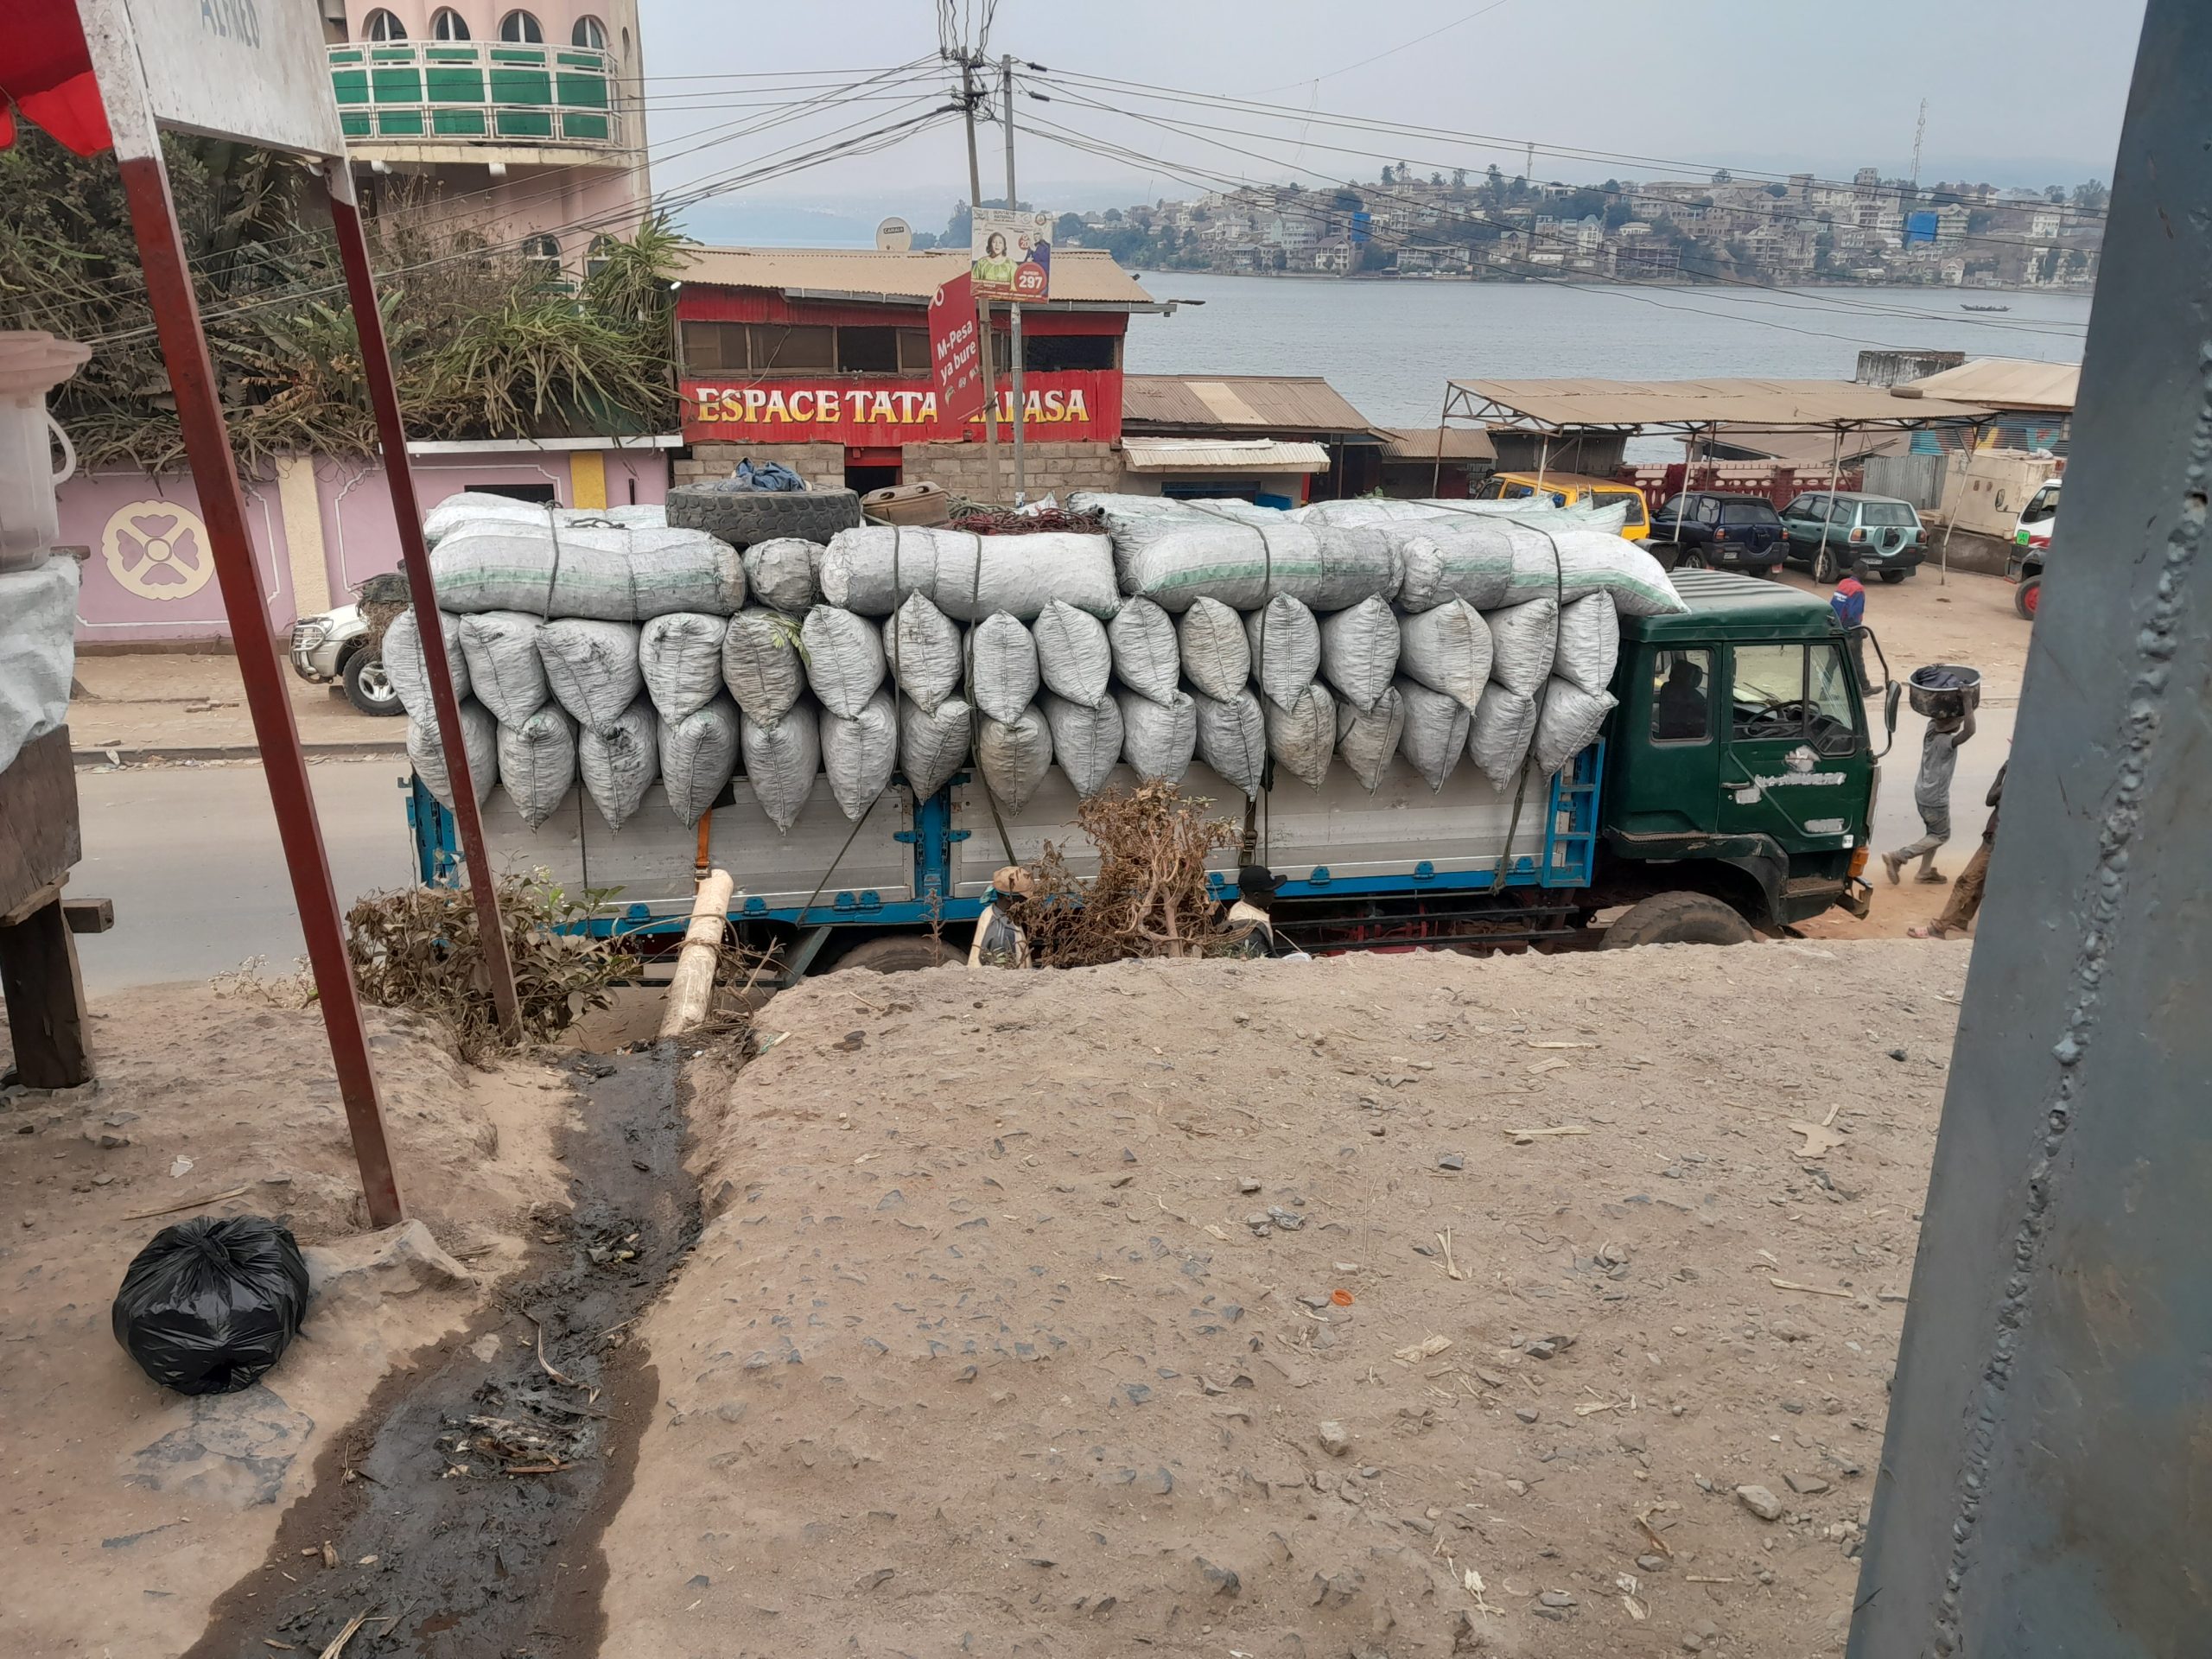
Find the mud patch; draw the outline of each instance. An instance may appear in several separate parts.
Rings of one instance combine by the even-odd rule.
[[[357,1426],[324,1451],[313,1493],[288,1513],[265,1567],[225,1593],[188,1659],[263,1659],[281,1647],[317,1653],[363,1614],[347,1654],[547,1659],[597,1653],[606,1564],[597,1545],[607,1522],[629,1490],[640,1440],[658,1398],[658,1377],[630,1332],[699,1232],[699,1200],[682,1163],[685,1122],[672,1044],[644,1054],[582,1058],[574,1067],[582,1127],[562,1136],[573,1208],[541,1217],[534,1261],[476,1323],[381,1383]]]

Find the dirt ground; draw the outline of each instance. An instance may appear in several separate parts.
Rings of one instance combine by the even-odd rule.
[[[608,1541],[606,1655],[728,1656],[830,1652],[1225,1656],[1800,1654],[1841,1649],[1967,952],[1942,945],[1882,941],[1478,960],[1429,954],[1285,963],[1125,964],[1069,973],[829,976],[775,999],[760,1018],[772,1046],[743,1073],[700,1069],[694,1157],[711,1217],[694,1257],[643,1326],[664,1397]]]
[[[177,748],[258,750],[234,657],[226,654],[161,652],[109,656],[79,655],[69,717],[73,747],[81,755],[111,749],[135,756]],[[284,677],[302,742],[311,746],[397,754],[404,749],[405,721],[367,716],[353,709],[334,686],[311,684],[291,672],[288,663]]]
[[[315,1301],[302,1336],[264,1381],[238,1394],[189,1399],[160,1389],[140,1373],[110,1333],[110,1304],[130,1258],[160,1228],[188,1214],[257,1213],[284,1219],[305,1247],[346,1237],[365,1225],[352,1154],[319,1018],[191,983],[102,997],[94,1017],[99,1091],[80,1097],[13,1094],[0,1108],[0,1425],[4,1425],[10,1593],[0,1600],[0,1651],[11,1656],[152,1656],[179,1653],[196,1638],[215,1597],[262,1562],[286,1505],[308,1489],[313,1467],[388,1371],[470,1318],[491,1284],[521,1258],[524,1217],[563,1192],[550,1141],[569,1096],[550,1067],[521,1062],[494,1076],[467,1069],[417,1020],[369,1010],[372,1042],[404,1195],[413,1215],[476,1276],[474,1286],[416,1285],[404,1270],[337,1286]],[[224,1201],[159,1217],[142,1214],[235,1188]]]

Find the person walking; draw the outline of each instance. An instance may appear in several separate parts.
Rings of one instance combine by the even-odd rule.
[[[1909,938],[1945,939],[1963,936],[1980,909],[1984,894],[1987,868],[1998,826],[2003,785],[2008,762],[2001,765],[1986,793],[1986,803],[1991,810],[1980,842],[1968,864],[1954,884],[1942,912],[1926,927],[1908,927]]]
[[[1955,770],[1957,749],[1974,736],[1975,727],[1971,709],[1959,715],[1931,721],[1924,735],[1921,760],[1915,785],[1915,804],[1923,822],[1923,836],[1904,847],[1882,855],[1890,883],[1899,884],[1904,866],[1917,856],[1923,862],[1916,880],[1939,885],[1947,879],[1933,867],[1935,854],[1950,837],[1949,793]]]
[[[1866,590],[1855,574],[1847,574],[1837,585],[1829,602],[1832,623],[1847,637],[1847,650],[1862,696],[1872,690],[1864,656],[1864,633],[1857,631],[1863,626],[1866,607]]]

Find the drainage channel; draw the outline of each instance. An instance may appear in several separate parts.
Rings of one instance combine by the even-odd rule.
[[[631,1485],[639,1442],[658,1399],[658,1374],[627,1333],[698,1236],[700,1200],[681,1163],[684,1134],[676,1046],[664,1043],[647,1053],[586,1057],[575,1066],[581,1127],[564,1131],[559,1150],[570,1173],[571,1211],[539,1218],[533,1262],[471,1325],[380,1385],[362,1417],[318,1459],[315,1489],[287,1513],[268,1562],[224,1595],[187,1659],[262,1659],[287,1649],[320,1656],[352,1627],[343,1654],[446,1659],[586,1659],[599,1650],[605,1566],[598,1540]]]

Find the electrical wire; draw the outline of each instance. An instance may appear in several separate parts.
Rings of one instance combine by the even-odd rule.
[[[1305,78],[1274,87],[1262,89],[1262,96],[1269,92],[1287,90],[1291,87],[1311,85],[1317,87],[1320,82],[1350,73],[1448,33],[1503,8],[1510,0],[1494,0],[1490,3],[1421,35],[1356,62],[1317,76]]]

